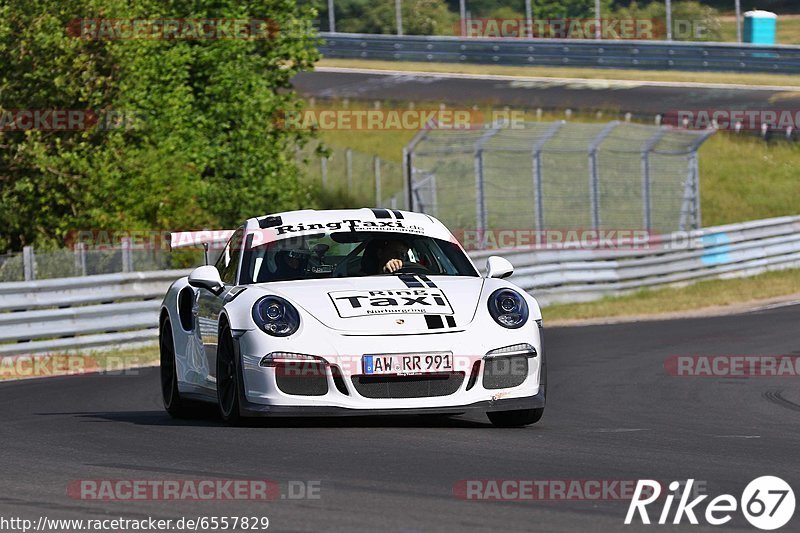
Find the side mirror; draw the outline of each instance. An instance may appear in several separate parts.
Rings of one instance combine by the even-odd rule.
[[[215,266],[205,265],[197,268],[190,273],[188,279],[189,285],[196,288],[204,288],[215,293],[223,286],[219,272]]]
[[[487,259],[486,268],[487,273],[486,278],[505,278],[509,276],[513,273],[514,269],[513,265],[506,259],[499,256],[491,256]]]

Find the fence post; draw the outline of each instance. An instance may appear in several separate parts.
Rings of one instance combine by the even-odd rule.
[[[131,242],[129,238],[126,237],[121,239],[121,249],[122,271],[125,273],[134,271],[133,270],[131,248]]]
[[[327,189],[327,156],[322,156],[320,160],[321,172],[322,185],[323,189]]]
[[[430,175],[431,191],[431,199],[433,215],[434,217],[438,218],[438,198],[436,178],[436,174],[434,173]]]
[[[666,129],[661,129],[649,138],[645,143],[642,149],[641,157],[642,171],[642,187],[643,219],[644,227],[649,233],[652,229],[652,206],[650,154],[653,149],[666,132]]]
[[[404,200],[406,203],[406,209],[410,211],[414,211],[413,194],[413,149],[409,149],[408,147],[404,147],[402,152],[403,162],[403,192]]]
[[[590,198],[592,225],[594,230],[598,230],[600,226],[600,202],[599,179],[599,170],[597,158],[597,153],[599,146],[602,142],[620,122],[614,121],[606,125],[601,131],[593,140],[589,147],[590,189]]]
[[[702,228],[702,212],[701,207],[699,171],[699,164],[696,151],[692,159],[692,163],[694,176],[694,190],[695,196],[694,200],[695,204],[695,229],[699,229]]]
[[[689,145],[688,168],[684,185],[684,194],[680,217],[680,230],[687,230],[687,218],[688,220],[688,229],[699,229],[702,225],[700,194],[699,169],[697,154],[698,149],[703,142],[716,132],[716,129],[709,129],[697,135],[696,139]]]
[[[29,245],[23,247],[23,261],[24,277],[25,281],[32,281],[36,279],[35,258],[34,253],[33,246]]]
[[[476,201],[476,233],[480,236],[481,242],[484,238],[484,234],[486,227],[486,218],[483,163],[483,147],[476,149],[474,160],[475,183]]]
[[[75,271],[77,275],[83,276],[87,276],[86,259],[86,245],[82,242],[77,242],[74,246]]]
[[[352,180],[353,176],[352,161],[352,149],[348,147],[345,151],[346,174],[347,182],[347,189],[348,193],[352,193]]]
[[[376,207],[382,207],[381,175],[381,161],[379,157],[375,156],[373,161],[374,165],[375,193]]]
[[[476,142],[474,148],[474,164],[476,200],[476,230],[481,243],[485,239],[484,235],[487,224],[487,217],[485,193],[484,158],[483,159],[484,145],[495,135],[496,135],[505,124],[505,120],[501,120],[493,123],[489,130],[480,137]]]
[[[537,232],[544,229],[543,185],[542,166],[541,154],[544,146],[557,132],[566,121],[557,121],[552,123],[543,136],[532,146],[532,161],[533,183],[536,213],[535,220],[535,225]]]

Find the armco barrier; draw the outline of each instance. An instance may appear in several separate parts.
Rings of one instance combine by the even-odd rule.
[[[155,340],[157,334],[158,312],[160,302],[171,282],[189,272],[182,270],[124,273],[0,284],[0,355],[64,351]]]
[[[368,59],[402,61],[496,64],[500,65],[561,66],[700,71],[728,71],[751,72],[800,73],[800,46],[788,45],[765,46],[730,43],[605,40],[490,38],[471,38],[436,36],[403,36],[337,33],[321,33],[324,41],[320,48],[324,57],[331,58]]]
[[[556,302],[586,301],[642,288],[691,283],[697,280],[751,275],[771,270],[800,267],[800,216],[776,218],[709,228],[686,233],[668,235],[648,249],[635,251],[583,250],[533,251],[528,250],[472,252],[472,256],[480,268],[489,255],[503,255],[515,265],[515,272],[511,280],[533,294],[544,305]],[[0,355],[51,352],[151,341],[156,340],[159,303],[170,283],[189,272],[184,270],[128,273],[0,284]],[[214,327],[203,322],[202,328]]]
[[[644,250],[624,251],[592,250],[529,251],[521,250],[509,252],[483,251],[470,254],[479,265],[489,255],[504,255],[516,268],[511,280],[533,294],[543,305],[564,302],[588,301],[611,295],[616,295],[644,288],[689,283],[705,279],[754,275],[765,271],[800,267],[800,217],[781,217],[771,219],[707,228],[690,232],[667,235],[660,242]]]

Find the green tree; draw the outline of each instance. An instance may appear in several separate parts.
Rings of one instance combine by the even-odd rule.
[[[564,18],[590,18],[594,16],[595,0],[532,0],[532,17],[541,19]],[[509,9],[523,17],[525,10],[525,0],[509,0],[501,2],[494,0],[467,0],[466,6],[469,16],[476,18],[495,18],[500,16],[496,13],[507,13]],[[459,0],[448,0],[449,8],[457,13],[459,9]],[[611,0],[601,0],[601,11],[607,12],[611,4]]]
[[[26,243],[56,244],[75,229],[177,229],[234,225],[249,216],[307,205],[310,195],[298,180],[298,171],[293,162],[295,145],[306,141],[307,133],[282,129],[274,117],[300,107],[300,101],[291,89],[290,79],[296,72],[311,68],[318,57],[315,35],[308,30],[313,10],[298,7],[294,0],[11,0],[0,7],[0,112],[29,109],[92,109],[102,116],[112,109],[134,119],[125,128],[96,127],[73,131],[0,131],[0,249],[17,249]],[[272,21],[262,26],[268,39],[96,39],[71,36],[70,24],[75,18],[136,19],[260,19]]]
[[[402,0],[401,9],[404,34],[413,35],[449,35],[454,33],[457,28],[457,15],[449,11],[443,0]],[[393,34],[397,32],[395,4],[392,0],[382,2],[374,2],[367,7],[357,22],[364,32],[373,33]],[[349,19],[347,25],[343,25],[340,31],[355,31],[349,27],[355,28],[355,19]]]
[[[673,39],[680,41],[716,41],[720,39],[720,28],[717,10],[693,0],[672,2],[672,13]],[[665,3],[655,1],[640,5],[634,1],[628,7],[617,9],[613,15],[621,19],[645,19],[657,21],[655,39],[665,39],[666,12]]]

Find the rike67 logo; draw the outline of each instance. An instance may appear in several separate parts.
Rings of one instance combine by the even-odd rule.
[[[700,512],[701,504],[709,495],[700,495],[689,501],[692,491],[693,479],[688,479],[682,492],[678,493],[682,483],[674,481],[669,484],[669,492],[664,499],[663,506],[656,523],[662,525],[669,523],[671,514],[671,524],[680,524],[684,518],[694,525],[699,524],[698,515],[711,525],[717,526],[727,524],[739,507],[750,525],[762,530],[773,530],[783,527],[791,520],[795,509],[795,495],[790,485],[780,478],[772,476],[762,476],[751,481],[744,490],[739,501],[731,494],[718,495],[706,503],[704,514]],[[642,524],[652,524],[647,507],[657,501],[662,495],[662,488],[660,482],[653,480],[639,480],[629,507],[624,524],[631,525],[637,513]],[[672,504],[677,496],[679,501],[672,515]]]

